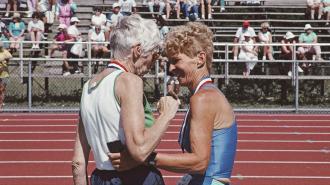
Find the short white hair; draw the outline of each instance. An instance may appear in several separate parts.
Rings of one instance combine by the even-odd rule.
[[[118,22],[111,32],[110,37],[110,46],[112,58],[121,59],[127,58],[131,53],[131,48],[139,43],[141,45],[142,55],[144,55],[152,51],[161,45],[160,33],[156,24],[154,21],[141,18],[139,15],[133,15],[131,16],[125,16],[119,18]]]

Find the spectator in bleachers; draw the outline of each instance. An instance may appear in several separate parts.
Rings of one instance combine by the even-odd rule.
[[[12,20],[10,23],[8,28],[10,37],[10,41],[12,41],[12,43],[10,45],[11,52],[16,52],[19,47],[19,42],[24,40],[24,33],[26,28],[25,23],[21,20],[20,15],[19,13],[14,13]]]
[[[211,2],[213,7],[214,6],[217,4],[220,4],[220,12],[224,12],[225,10],[225,0],[212,0]]]
[[[98,42],[92,44],[92,57],[97,58],[103,58],[104,54],[109,51],[108,50],[106,46],[105,48],[104,42],[106,41],[104,32],[101,28],[100,26],[95,26],[91,31],[89,35],[89,41],[94,42]],[[99,64],[99,61],[96,61],[96,65],[94,65],[94,69],[93,73],[97,73]]]
[[[8,47],[9,49],[9,45],[8,41],[7,43],[8,39],[2,31],[0,29],[0,42],[3,42],[3,47],[7,49]]]
[[[30,33],[31,41],[34,41],[37,42],[32,44],[32,49],[39,49],[39,45],[38,41],[39,41],[43,38],[44,28],[44,22],[40,20],[37,12],[34,12],[32,16],[32,20],[29,22],[28,27],[28,32]]]
[[[100,26],[95,26],[95,27],[91,32],[89,35],[89,41],[94,42],[100,42],[97,44],[92,44],[92,51],[93,57],[100,58],[102,58],[103,54],[109,50],[104,46],[103,42],[107,41],[105,39],[104,31],[103,31]]]
[[[186,20],[190,20],[194,21],[194,20],[198,19],[199,11],[199,2],[196,0],[184,0],[184,2],[182,8],[183,13]]]
[[[252,37],[251,39],[256,43],[255,39],[256,35],[256,34],[253,28],[249,26],[251,25],[250,24],[248,20],[245,20],[243,23],[242,27],[238,28],[237,32],[236,32],[234,40],[234,44],[241,43],[243,42],[245,38],[244,37],[244,33],[250,33],[251,37]],[[233,49],[233,58],[236,62],[239,51],[239,46],[234,46]],[[255,49],[256,53],[258,51],[258,47],[255,47],[256,51]]]
[[[28,17],[32,17],[33,13],[37,11],[38,7],[38,0],[27,0],[28,10],[27,18]]]
[[[4,33],[4,36],[9,37],[9,34],[8,29],[5,23],[5,22],[2,21],[2,16],[0,13],[0,31],[3,35]]]
[[[164,41],[166,36],[169,31],[169,27],[168,27],[166,22],[162,16],[158,16],[156,20],[158,21],[156,22],[158,27],[159,27],[161,40]]]
[[[242,42],[243,46],[242,44],[241,50],[239,56],[239,60],[254,61],[258,61],[258,54],[256,51],[256,47],[254,46],[255,42],[254,41],[251,37],[253,37],[253,35],[249,32],[245,32],[243,35],[244,39]],[[244,76],[248,76],[253,69],[257,62],[246,62],[245,65],[246,66],[245,69],[243,73]]]
[[[81,42],[82,40],[81,33],[77,27],[80,21],[77,17],[72,17],[70,21],[71,22],[70,25],[67,30],[68,35],[71,37],[71,42]],[[68,58],[77,58],[81,57],[79,55],[82,51],[82,47],[80,51],[76,51],[76,53],[73,53],[72,50],[71,50],[74,45],[70,44],[68,48]],[[81,73],[81,70],[79,69],[78,62],[74,61],[75,62],[70,62],[68,63],[72,66],[71,73],[75,73],[77,74]]]
[[[40,14],[40,17],[43,21],[46,24],[53,24],[55,18],[56,8],[56,0],[38,0],[37,12],[41,13]]]
[[[307,0],[308,11],[310,12],[310,17],[313,21],[314,20],[315,12],[318,14],[318,19],[321,19],[322,15],[322,5],[321,0]]]
[[[261,24],[261,29],[258,34],[258,36],[260,43],[265,44],[272,44],[272,35],[270,31],[269,24],[268,22],[265,22]],[[270,60],[274,60],[273,55],[273,47],[271,46],[263,46],[262,48],[263,56],[262,60],[267,60],[267,57]]]
[[[154,7],[157,7],[155,6],[159,7],[159,13],[157,14],[162,15],[163,15],[164,10],[165,6],[165,2],[162,0],[150,0],[149,4],[148,2],[149,10],[150,12],[154,13]],[[152,16],[153,17],[155,17],[153,13]]]
[[[281,48],[281,53],[280,58],[283,60],[293,60],[293,57],[294,49],[292,45],[282,45]],[[296,36],[291,32],[287,32],[286,34],[281,41],[281,44],[296,44],[295,38]],[[283,69],[284,69],[284,73],[287,73],[288,76],[292,76],[292,70],[291,72],[292,66],[292,64],[290,63],[282,63]],[[298,72],[303,72],[301,68],[297,69],[301,71]]]
[[[70,26],[70,20],[74,13],[73,7],[72,7],[70,2],[68,1],[70,0],[59,0],[58,4],[57,2],[57,6],[56,13],[57,19],[60,23],[61,24],[67,24],[65,25]]]
[[[10,13],[9,13],[11,10],[14,11],[14,14],[17,10],[18,4],[18,0],[8,0],[7,7],[7,11],[5,15],[5,17],[9,17]]]
[[[110,34],[109,29],[106,25],[107,21],[107,18],[105,14],[103,14],[101,8],[96,8],[95,11],[95,15],[92,16],[91,22],[93,27],[92,29],[94,29],[94,27],[99,26],[101,27],[102,31],[105,36],[105,40],[109,40],[109,36]]]
[[[8,82],[9,73],[8,66],[8,62],[11,57],[12,59],[12,55],[3,47],[3,42],[0,41],[0,110],[2,110],[4,100],[5,96],[6,87]]]
[[[205,19],[205,4],[207,5],[208,19],[212,19],[212,16],[211,11],[212,13],[211,2],[213,0],[200,0],[201,8],[201,18],[204,19]]]
[[[137,7],[135,0],[119,0],[118,2],[121,8],[121,13],[125,16],[129,16],[136,13],[136,5]]]
[[[181,9],[180,0],[166,0],[166,19],[169,19],[170,17],[171,11],[176,11],[176,18],[179,19],[180,19],[180,11]]]
[[[107,27],[111,27],[117,24],[119,18],[123,16],[120,11],[121,9],[120,4],[118,3],[114,3],[113,5],[112,12],[108,14],[107,15]]]
[[[61,52],[62,53],[63,63],[63,73],[62,71],[63,76],[67,76],[70,75],[70,71],[69,73],[70,68],[69,63],[65,60],[67,57],[68,44],[62,43],[60,44],[56,44],[52,45],[50,53],[50,57],[53,57],[55,51],[57,50]],[[58,27],[58,33],[55,35],[53,43],[54,42],[67,42],[72,41],[71,37],[68,35],[67,30],[67,26],[64,24],[60,24]]]
[[[312,57],[314,60],[313,56],[315,55],[316,56],[315,59],[318,60],[322,60],[321,55],[321,49],[319,45],[313,46],[304,45],[304,46],[299,47],[297,52],[300,60],[304,60]],[[314,44],[318,43],[318,38],[316,34],[313,30],[312,26],[310,24],[306,24],[304,29],[306,33],[302,33],[299,37],[299,43],[310,44]]]
[[[326,26],[329,26],[330,16],[330,0],[322,0],[323,5],[323,9],[325,16],[326,14],[326,19],[327,21]]]

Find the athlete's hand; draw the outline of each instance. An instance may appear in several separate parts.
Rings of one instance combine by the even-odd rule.
[[[119,171],[123,171],[131,169],[139,165],[139,163],[134,160],[129,154],[127,150],[122,151],[124,152],[118,153],[108,153],[109,160],[110,160],[112,164],[115,169],[115,170]]]
[[[159,114],[160,112],[160,116],[165,116],[169,119],[173,119],[175,116],[179,106],[179,101],[170,96],[165,96],[167,97],[162,97],[157,104],[157,107]]]

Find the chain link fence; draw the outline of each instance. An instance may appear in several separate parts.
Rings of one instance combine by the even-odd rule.
[[[317,61],[313,60],[299,61],[295,59],[296,53],[293,53],[293,60],[281,60],[271,61],[259,60],[252,74],[248,76],[242,75],[246,61],[241,60],[235,61],[229,59],[229,55],[233,46],[240,46],[240,44],[219,43],[215,43],[214,59],[211,77],[233,105],[236,111],[260,112],[265,111],[270,112],[274,111],[279,112],[303,112],[305,111],[330,112],[330,68],[329,61]],[[83,85],[86,81],[105,68],[109,60],[109,54],[105,54],[105,58],[93,58],[91,48],[93,42],[82,42],[85,54],[83,57],[69,57],[64,60],[59,52],[54,58],[48,57],[47,49],[35,50],[24,49],[29,47],[32,42],[26,41],[21,43],[21,50],[9,62],[9,70],[10,74],[9,81],[7,85],[3,111],[7,112],[16,111],[36,112],[39,111],[78,111],[79,107],[80,97]],[[166,65],[161,65],[157,62],[152,70],[144,77],[145,85],[145,94],[154,107],[159,98],[167,94],[166,86],[167,72]],[[185,110],[189,103],[189,92],[187,88],[181,88],[180,97],[182,104],[181,109]],[[63,76],[63,61],[68,61],[71,65],[77,67],[67,76]],[[298,66],[303,63],[307,63],[311,65],[309,74],[302,74],[298,72]],[[282,66],[289,66],[283,64],[291,64],[292,77],[280,71]],[[49,47],[53,42],[43,41],[42,43],[45,48]],[[330,46],[330,44],[317,44],[322,46]],[[281,44],[271,44],[271,46],[281,46]],[[293,45],[295,52],[298,45]],[[265,44],[256,44],[262,46]]]

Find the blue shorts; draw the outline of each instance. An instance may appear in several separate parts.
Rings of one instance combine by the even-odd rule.
[[[142,165],[127,171],[120,172],[113,170],[103,170],[95,169],[92,174],[90,179],[91,183],[91,185],[165,185],[161,173],[155,168]]]

